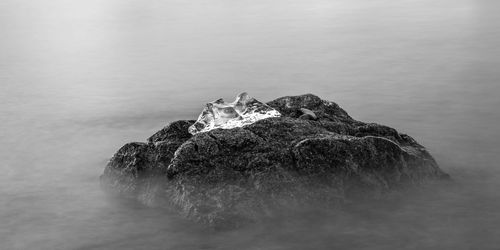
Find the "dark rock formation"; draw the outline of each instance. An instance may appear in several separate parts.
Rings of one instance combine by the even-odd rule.
[[[361,197],[376,198],[403,187],[417,185],[430,180],[448,178],[447,174],[441,171],[432,156],[410,136],[398,133],[395,129],[374,123],[364,123],[353,119],[335,103],[323,100],[316,96],[309,94],[300,96],[283,97],[267,103],[281,113],[282,117],[268,118],[243,127],[230,129],[218,129],[192,136],[187,129],[195,121],[177,121],[170,124],[149,138],[147,143],[129,143],[122,147],[111,159],[101,177],[102,186],[109,191],[139,200],[147,205],[174,208],[188,218],[217,227],[233,227],[248,222],[254,222],[272,215],[297,208],[310,206],[331,208],[340,206],[343,202]]]

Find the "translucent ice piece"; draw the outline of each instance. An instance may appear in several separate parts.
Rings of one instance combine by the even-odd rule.
[[[189,127],[189,131],[192,135],[202,132],[206,132],[217,128],[228,129],[237,127],[241,127],[245,125],[251,124],[259,120],[272,117],[278,117],[282,115],[276,110],[254,98],[250,98],[245,92],[238,95],[233,103],[226,103],[221,99],[208,103],[198,118],[198,120],[193,125]]]

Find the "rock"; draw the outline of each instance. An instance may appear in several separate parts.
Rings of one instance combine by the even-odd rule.
[[[101,178],[102,186],[114,193],[137,199],[146,205],[173,208],[188,218],[217,228],[235,227],[299,208],[318,207],[333,209],[348,201],[362,199],[381,198],[386,194],[433,180],[445,179],[449,176],[441,170],[431,155],[411,137],[386,126],[354,120],[335,103],[323,100],[316,96],[308,95],[282,97],[266,104],[279,112],[282,116],[263,119],[247,125],[230,129],[216,129],[192,135],[186,131],[195,121],[179,121],[171,123],[148,139],[148,143],[130,143],[122,147],[109,162]]]
[[[181,143],[181,144],[192,136],[188,131],[188,128],[196,122],[191,120],[189,121],[179,120],[181,121],[176,121],[169,124],[165,127],[147,139],[149,143],[157,144],[163,141],[173,142],[177,142]]]
[[[317,120],[317,117],[314,112],[308,109],[302,108],[299,110],[303,113],[300,117],[299,115],[299,119],[310,120]]]

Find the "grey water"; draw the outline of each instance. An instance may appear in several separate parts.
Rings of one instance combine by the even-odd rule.
[[[0,249],[333,249],[500,249],[500,244],[500,69],[500,2],[495,0],[194,0],[84,0],[1,0],[0,5]],[[98,179],[107,161],[118,148],[128,141],[142,141],[172,120],[196,118],[204,103],[222,97],[229,99],[243,91],[265,102],[284,95],[313,93],[339,104],[358,120],[381,123],[409,134],[429,149],[443,169],[453,177],[453,183],[429,185],[379,203],[354,205],[343,210],[318,213],[304,210],[293,217],[242,229],[219,232],[209,230],[184,220],[173,213],[109,198],[100,189]]]

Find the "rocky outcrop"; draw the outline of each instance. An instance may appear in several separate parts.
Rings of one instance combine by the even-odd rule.
[[[361,198],[377,198],[403,187],[417,185],[432,180],[448,178],[425,148],[409,136],[398,132],[392,128],[378,124],[356,121],[335,103],[323,100],[314,95],[307,95],[283,97],[266,104],[280,112],[282,116],[264,119],[246,126],[229,129],[218,129],[192,135],[187,130],[196,121],[177,121],[170,124],[149,138],[147,143],[129,143],[119,149],[109,162],[101,178],[102,187],[111,192],[136,199],[147,205],[173,208],[188,218],[216,227],[234,227],[298,208],[310,206],[332,208],[340,206],[346,201]]]

